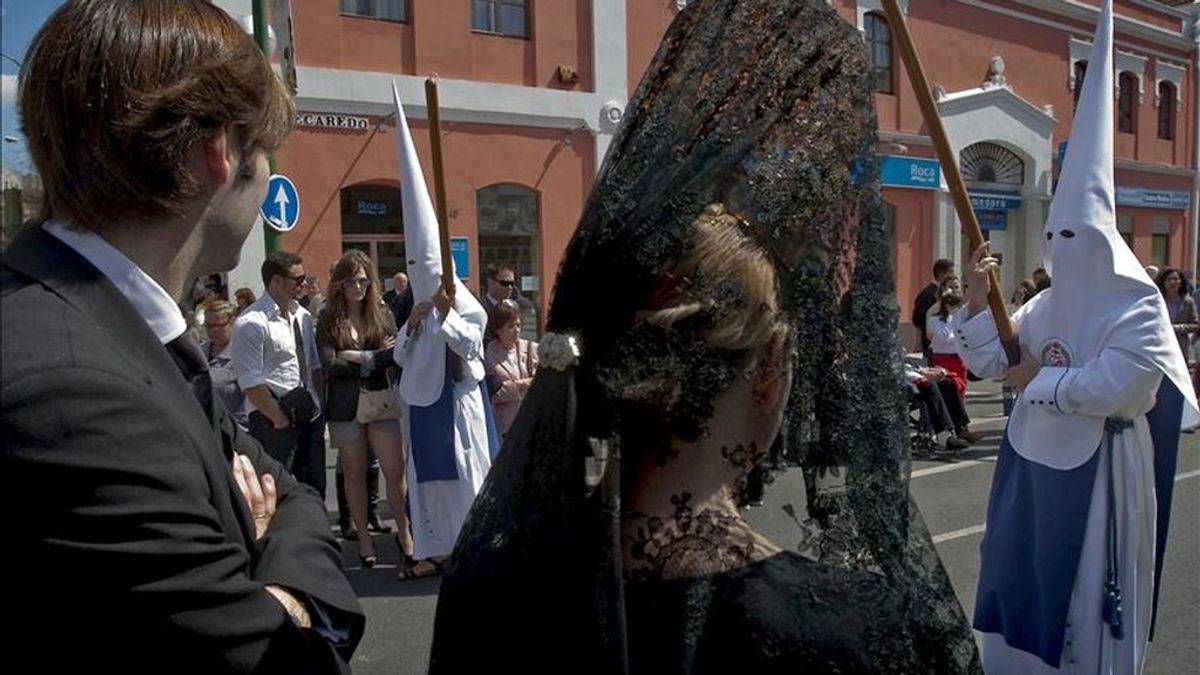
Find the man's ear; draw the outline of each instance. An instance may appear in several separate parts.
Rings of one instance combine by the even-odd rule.
[[[202,142],[200,147],[202,163],[207,177],[212,185],[222,185],[228,182],[236,168],[236,159],[233,155],[231,139],[226,128],[221,127]]]

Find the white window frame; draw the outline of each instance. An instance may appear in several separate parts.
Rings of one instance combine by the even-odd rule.
[[[1128,72],[1137,79],[1137,105],[1142,105],[1144,101],[1144,86],[1146,67],[1149,61],[1149,57],[1138,54],[1117,49],[1114,61],[1114,86],[1113,96],[1115,101],[1119,95],[1118,76],[1123,72]],[[1075,72],[1075,64],[1080,61],[1088,62],[1092,46],[1092,42],[1073,37],[1069,37],[1068,80],[1068,89],[1073,92],[1081,83],[1076,83]]]
[[[883,8],[883,4],[881,0],[859,0],[856,4],[856,26],[859,32],[865,36],[865,15],[872,12],[877,12],[886,17],[886,13]],[[909,0],[899,0],[900,9],[902,14],[907,15]],[[889,29],[892,28],[889,22]]]
[[[380,8],[383,4],[385,0],[370,0],[371,8],[371,14],[362,14],[350,12],[343,10],[341,0],[339,0],[338,5],[339,14],[343,16],[392,22],[393,23],[409,23],[409,4],[410,0],[400,0],[400,4],[402,17],[398,19],[381,16],[381,12]]]
[[[1182,111],[1183,87],[1186,76],[1186,66],[1165,61],[1157,58],[1154,67],[1153,75],[1155,86],[1155,108],[1161,107],[1161,98],[1159,94],[1159,85],[1164,81],[1172,83],[1175,89],[1176,111]]]

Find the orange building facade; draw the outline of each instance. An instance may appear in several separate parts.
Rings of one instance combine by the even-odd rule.
[[[559,264],[605,152],[634,89],[667,27],[688,0],[291,0],[300,125],[278,154],[278,170],[294,180],[302,202],[299,223],[283,240],[320,279],[344,249],[359,248],[373,255],[385,277],[405,268],[390,85],[395,78],[427,177],[431,168],[423,85],[426,76],[439,76],[449,220],[458,270],[471,288],[479,288],[481,269],[490,264],[514,266],[522,294],[532,301],[542,322]],[[1006,290],[1040,264],[1040,237],[1096,17],[1096,0],[901,0],[986,234],[1003,259]],[[1151,0],[1116,0],[1118,128],[1116,143],[1119,227],[1138,256],[1147,263],[1196,269],[1196,33],[1189,13]],[[836,11],[860,30],[873,57],[886,214],[894,227],[896,290],[903,317],[938,256],[963,261],[966,248],[915,99],[878,0],[831,0]],[[247,251],[237,274],[254,279],[261,251]],[[249,0],[218,0],[232,15],[249,15]]]

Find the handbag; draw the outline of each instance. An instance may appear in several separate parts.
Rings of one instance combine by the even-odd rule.
[[[355,419],[358,422],[363,424],[400,418],[400,409],[390,386],[379,390],[369,390],[360,388]]]
[[[316,406],[308,390],[303,387],[296,387],[278,398],[278,403],[285,414],[293,424],[301,424],[306,423],[314,419],[318,413]]]

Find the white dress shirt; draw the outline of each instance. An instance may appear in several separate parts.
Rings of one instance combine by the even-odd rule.
[[[173,298],[153,279],[117,249],[94,232],[73,230],[56,221],[50,221],[42,225],[44,230],[77,252],[110,280],[118,290],[130,303],[164,345],[183,334],[187,328],[187,323],[180,308]]]
[[[283,314],[275,301],[267,292],[243,311],[236,319],[232,341],[233,362],[238,383],[243,391],[256,386],[265,385],[278,397],[302,385],[308,389],[319,411],[320,407],[319,397],[314,384],[313,374],[320,366],[311,314],[296,302],[292,302],[288,316]],[[307,373],[301,374],[292,324],[293,320],[298,321],[305,350]],[[256,409],[248,397],[246,403],[248,413]]]

